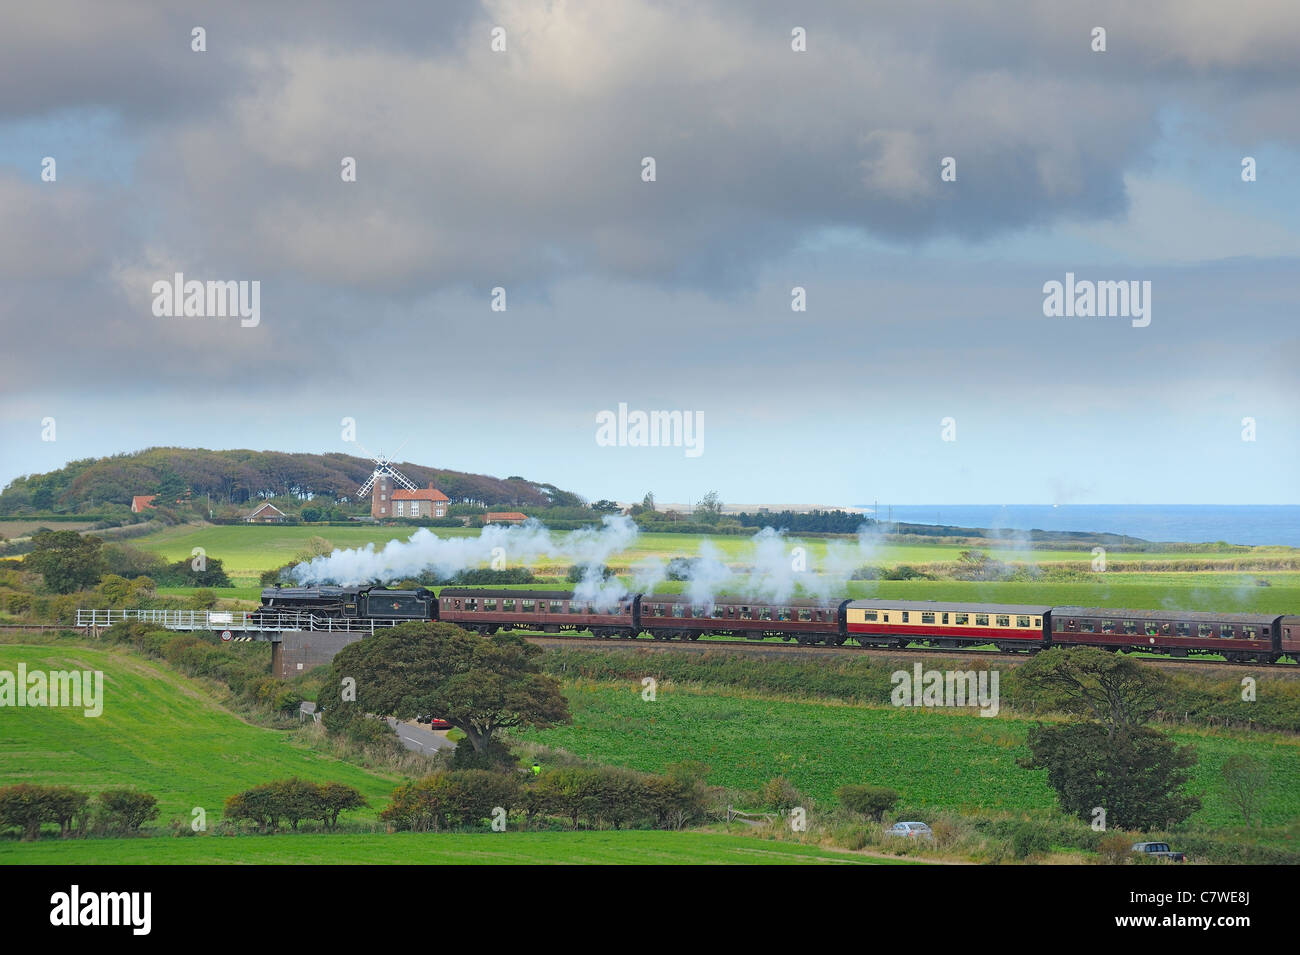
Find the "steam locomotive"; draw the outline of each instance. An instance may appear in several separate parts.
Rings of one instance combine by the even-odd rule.
[[[1003,650],[1037,650],[1052,646],[1093,646],[1116,650],[1140,650],[1178,657],[1217,654],[1232,662],[1275,662],[1285,656],[1300,662],[1300,615],[1131,610],[1087,607],[861,599],[763,601],[723,596],[701,604],[682,594],[630,593],[605,606],[571,592],[445,587],[437,594],[425,588],[323,587],[265,589],[253,619],[269,624],[280,614],[309,614],[317,617],[380,621],[441,620],[485,635],[509,629],[546,632],[590,631],[596,637],[632,639],[646,632],[656,640],[696,640],[705,635],[793,639],[802,644],[842,645],[851,638],[862,646],[905,647],[915,642],[941,648],[993,644]]]

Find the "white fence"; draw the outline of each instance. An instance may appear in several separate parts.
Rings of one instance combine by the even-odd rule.
[[[369,633],[410,621],[398,619],[359,619],[337,618],[309,614],[188,610],[133,610],[79,609],[76,613],[76,627],[84,629],[103,629],[118,623],[133,620],[157,625],[165,629],[180,630],[275,632],[293,630],[356,632]]]

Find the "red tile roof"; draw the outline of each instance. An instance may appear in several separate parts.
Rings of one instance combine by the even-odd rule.
[[[448,502],[449,498],[431,485],[428,489],[408,490],[395,490],[392,495],[392,500],[424,500],[438,502]]]
[[[147,507],[153,507],[153,502],[157,495],[138,495],[133,497],[131,506],[132,512],[137,512]]]
[[[485,516],[485,522],[504,521],[523,521],[528,518],[525,514],[518,512],[488,512]]]

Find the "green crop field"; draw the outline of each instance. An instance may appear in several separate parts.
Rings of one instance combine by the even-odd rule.
[[[910,864],[904,861],[822,849],[796,844],[709,832],[624,831],[562,832],[335,834],[289,834],[233,838],[205,837],[162,839],[45,840],[39,843],[0,842],[0,864],[472,864],[495,865],[536,864],[760,864]]]
[[[315,781],[335,780],[357,787],[372,805],[354,814],[356,818],[374,818],[398,782],[312,750],[294,741],[290,733],[251,726],[215,703],[202,685],[167,668],[125,651],[116,652],[73,646],[0,645],[0,669],[15,672],[20,661],[33,670],[91,669],[104,672],[103,715],[87,718],[81,709],[24,707],[0,709],[0,786],[18,783],[65,784],[89,791],[127,785],[152,793],[159,800],[160,824],[175,816],[189,821],[193,807],[203,807],[210,825],[218,820],[226,797],[256,784],[295,775]]]
[[[783,774],[809,797],[833,805],[835,788],[848,783],[884,784],[900,792],[904,806],[943,809],[1023,810],[1051,808],[1056,802],[1043,774],[1016,767],[1031,721],[1006,716],[982,717],[970,712],[872,707],[825,701],[787,701],[725,688],[660,684],[655,702],[642,701],[640,682],[617,685],[581,683],[566,687],[574,717],[573,725],[520,734],[523,739],[558,748],[601,762],[656,773],[675,762],[695,759],[710,766],[709,783],[750,791]],[[1191,822],[1213,828],[1240,822],[1218,788],[1219,767],[1234,752],[1248,752],[1269,762],[1272,780],[1263,812],[1267,825],[1284,825],[1300,818],[1300,739],[1278,734],[1224,734],[1174,732],[1176,741],[1195,746],[1199,759],[1190,788],[1203,796],[1204,805]]]
[[[381,546],[391,540],[406,540],[415,531],[411,528],[379,527],[237,525],[233,526],[173,527],[129,541],[134,546],[155,551],[170,561],[191,557],[192,548],[202,546],[210,556],[222,559],[229,574],[243,576],[254,575],[286,563],[304,551],[310,538],[322,537],[337,547]],[[727,563],[744,564],[752,550],[748,535],[700,535],[649,533],[639,535],[631,547],[611,557],[611,563],[626,567],[651,556],[666,560],[676,556],[695,556],[705,539]],[[834,542],[852,548],[853,563],[894,565],[955,561],[970,547],[947,544],[880,544],[859,552],[850,540]],[[1000,560],[1037,563],[1090,562],[1093,558],[1090,551],[990,549],[986,552]],[[1242,555],[1210,551],[1196,552],[1111,553],[1110,560],[1196,560],[1228,563]],[[826,557],[827,539],[807,538],[803,540],[810,566],[815,566]],[[466,528],[430,528],[431,532],[441,537],[477,536],[478,530]],[[1256,553],[1295,556],[1289,548],[1263,549]],[[568,532],[555,532],[557,539]]]

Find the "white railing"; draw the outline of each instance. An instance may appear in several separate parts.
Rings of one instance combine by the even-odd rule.
[[[76,613],[76,627],[103,629],[118,623],[134,620],[157,625],[165,629],[184,630],[275,632],[291,630],[354,632],[370,633],[410,621],[390,618],[374,619],[336,618],[303,613],[184,610],[168,609],[148,610],[78,609]]]

